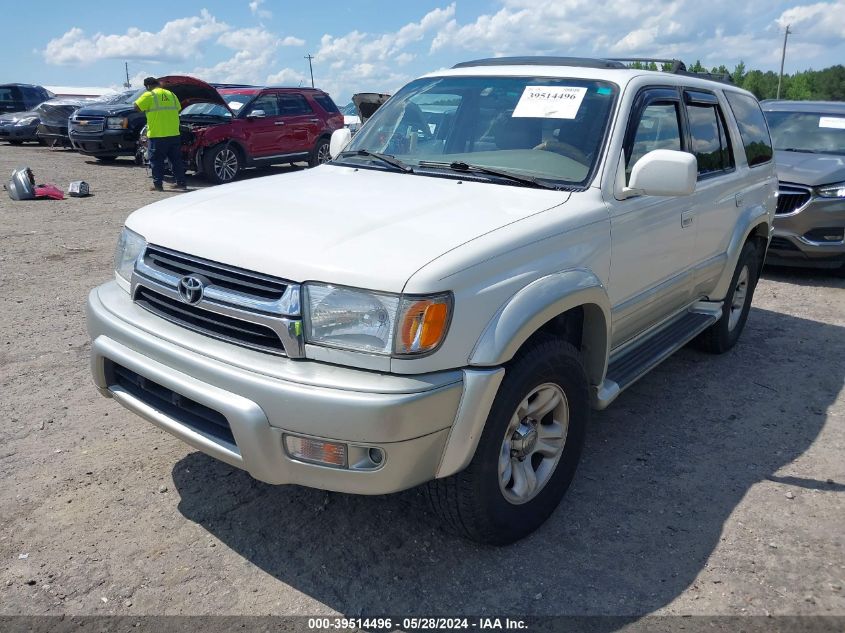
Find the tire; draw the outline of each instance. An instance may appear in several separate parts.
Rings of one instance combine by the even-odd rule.
[[[23,144],[23,141],[19,140],[9,140],[10,145],[19,146]]]
[[[208,180],[216,184],[223,184],[234,181],[243,166],[243,162],[238,148],[230,143],[224,143],[206,151],[203,157],[203,173]]]
[[[113,162],[115,161],[117,157],[115,156],[95,156],[96,160],[101,162],[108,163]]]
[[[734,273],[732,277],[728,295],[725,299],[721,318],[701,334],[694,341],[694,347],[709,353],[722,354],[731,349],[737,342],[745,326],[759,275],[759,257],[755,244],[749,240],[743,247]]]
[[[428,484],[428,498],[447,529],[473,541],[496,545],[510,544],[532,533],[552,514],[572,481],[580,456],[590,413],[588,380],[578,351],[569,343],[548,339],[531,344],[518,355],[509,367],[490,412],[474,456],[466,469],[447,478],[435,480]],[[547,414],[542,412],[554,397],[559,398],[557,403]],[[533,406],[541,413],[539,422],[530,419]],[[534,473],[535,487],[530,486],[529,470]]]
[[[308,160],[309,167],[313,167],[325,163],[331,159],[329,152],[329,143],[328,139],[322,138],[319,139]]]

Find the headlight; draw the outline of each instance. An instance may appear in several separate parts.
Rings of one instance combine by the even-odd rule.
[[[429,352],[437,348],[445,336],[450,317],[451,295],[445,294],[428,297],[402,297],[398,295],[320,284],[305,284],[304,289],[306,313],[305,317],[306,339],[309,343],[377,354],[415,355]]]
[[[128,126],[128,118],[124,117],[108,117],[106,120],[106,127],[109,129],[126,129]]]
[[[14,123],[14,125],[19,126],[31,125],[37,121],[37,117],[34,116],[17,119]]]
[[[126,228],[123,228],[120,235],[117,246],[114,259],[114,266],[117,282],[128,291],[132,273],[135,262],[145,249],[146,245],[145,239],[136,233]]]
[[[829,198],[845,198],[845,182],[841,182],[819,187],[815,190],[820,197]]]

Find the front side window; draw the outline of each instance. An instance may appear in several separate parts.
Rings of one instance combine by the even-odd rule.
[[[788,151],[831,154],[845,154],[845,107],[842,112],[837,114],[831,113],[784,111],[767,111],[765,115],[771,131],[774,148],[779,151]]]
[[[705,176],[727,171],[733,168],[729,141],[726,134],[721,114],[717,105],[710,104],[689,103],[687,108],[692,146],[692,151],[698,162],[698,176]]]
[[[770,162],[773,156],[772,141],[765,118],[758,102],[753,97],[735,92],[726,91],[725,95],[734,114],[739,128],[748,164],[751,167]]]
[[[653,103],[644,108],[640,117],[630,148],[626,150],[626,177],[629,177],[634,164],[648,152],[660,149],[682,150],[680,117],[677,103]]]
[[[267,93],[259,96],[251,103],[246,114],[248,116],[257,111],[263,111],[266,117],[280,116],[278,100],[276,95],[272,93]]]
[[[353,155],[362,150],[390,155],[421,172],[442,165],[463,165],[473,168],[495,169],[561,186],[584,186],[591,176],[601,151],[609,118],[617,92],[616,86],[607,82],[578,79],[539,77],[493,77],[454,76],[418,79],[406,86],[378,110],[352,141],[338,163],[378,165],[365,155]]]

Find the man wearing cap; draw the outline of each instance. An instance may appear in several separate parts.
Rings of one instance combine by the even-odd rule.
[[[170,91],[161,87],[157,78],[149,77],[144,80],[145,91],[135,102],[135,108],[146,114],[149,157],[153,180],[152,190],[163,191],[164,164],[166,159],[170,159],[177,189],[187,190],[184,166],[181,155],[181,141],[179,125],[179,114],[181,106],[177,97]]]

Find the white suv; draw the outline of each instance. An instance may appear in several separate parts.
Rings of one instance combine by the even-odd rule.
[[[350,143],[346,129],[334,132],[332,162],[315,169],[235,183],[157,202],[129,215],[116,252],[115,279],[92,291],[87,304],[94,380],[102,393],[193,446],[266,482],[365,494],[390,493],[428,482],[431,500],[449,525],[471,539],[502,545],[531,533],[553,512],[574,476],[591,410],[607,407],[618,394],[690,340],[711,353],[731,349],[743,329],[771,231],[777,184],[772,160],[749,164],[748,154],[771,140],[755,97],[733,86],[680,73],[633,70],[608,59],[502,58],[460,64],[410,82],[377,111]]]

